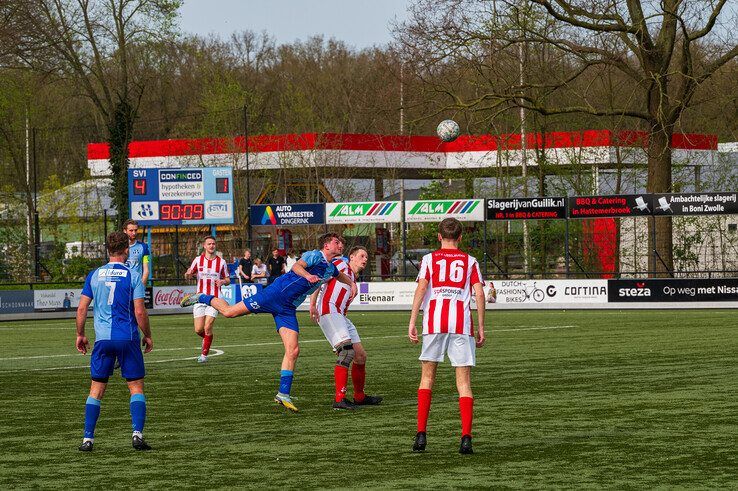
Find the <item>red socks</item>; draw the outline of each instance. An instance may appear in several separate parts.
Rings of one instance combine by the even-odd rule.
[[[430,408],[432,396],[432,391],[429,389],[418,389],[418,396],[417,432],[426,432],[427,424]],[[471,436],[473,416],[473,397],[459,397],[459,404],[462,426],[462,436],[467,435]]]
[[[334,369],[335,391],[335,402],[340,402],[345,398],[346,392],[346,387],[348,379],[348,368],[340,365],[335,365]]]
[[[472,425],[473,415],[473,403],[474,399],[471,397],[459,397],[459,406],[461,418],[462,428],[462,436],[467,435],[471,436]]]
[[[213,340],[213,335],[205,336],[203,333],[202,351],[202,355],[203,355],[207,356],[209,352],[211,344]]]
[[[353,362],[351,372],[354,395],[354,401],[359,402],[363,401],[365,397],[364,389],[365,385],[366,371],[366,365],[364,364],[360,365]]]
[[[427,422],[431,404],[432,392],[430,389],[418,389],[418,402],[417,425],[417,432],[426,432]]]

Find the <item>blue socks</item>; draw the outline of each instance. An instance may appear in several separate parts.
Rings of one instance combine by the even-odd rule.
[[[85,414],[84,437],[86,439],[93,439],[96,425],[100,412],[101,401],[90,396],[88,396],[85,407]]]
[[[130,400],[130,409],[133,431],[136,432],[143,432],[146,414],[146,400],[144,394],[132,394]]]
[[[144,394],[132,394],[130,400],[130,409],[133,431],[139,433],[143,432],[146,415],[146,400]],[[100,413],[101,405],[101,401],[90,396],[88,396],[85,407],[84,440],[90,440],[94,439],[94,433],[97,421]]]
[[[290,370],[281,370],[281,374],[280,381],[279,391],[281,394],[288,395],[290,394],[294,371]]]
[[[199,297],[199,302],[208,305],[210,305],[212,300],[216,296],[212,295],[201,294]]]

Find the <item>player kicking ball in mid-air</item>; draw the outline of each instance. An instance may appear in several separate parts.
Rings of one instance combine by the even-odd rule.
[[[197,281],[197,294],[213,295],[216,299],[220,294],[220,287],[230,284],[230,280],[227,269],[226,261],[215,254],[216,248],[216,239],[212,236],[205,236],[202,244],[204,252],[195,258],[184,276],[187,280],[196,275]],[[202,338],[201,355],[197,358],[198,363],[204,363],[208,361],[208,356],[213,339],[213,323],[219,312],[214,308],[202,303],[196,303],[193,308],[194,324],[195,333]]]
[[[337,359],[334,369],[335,393],[333,408],[353,410],[356,405],[378,405],[383,397],[364,394],[367,356],[355,326],[346,316],[348,307],[353,299],[349,286],[332,279],[311,295],[311,318],[319,324],[324,334],[336,353]],[[365,269],[368,259],[368,253],[364,247],[358,246],[350,249],[348,265],[342,258],[334,259],[333,263],[337,269],[355,281],[356,275]],[[346,390],[349,366],[350,367],[354,393],[353,403],[346,399]]]
[[[471,367],[475,365],[475,348],[483,346],[485,341],[484,330],[485,302],[482,276],[476,259],[458,249],[462,234],[462,225],[457,219],[449,218],[440,222],[438,238],[442,248],[423,257],[417,280],[417,285],[407,334],[413,344],[419,341],[416,325],[417,316],[422,304],[423,312],[423,328],[421,360],[421,380],[418,393],[417,431],[412,451],[424,451],[426,447],[426,430],[437,366],[446,353],[456,370],[456,384],[458,389],[462,431],[460,454],[473,454],[472,445],[473,394],[471,388]],[[470,308],[472,289],[476,300],[478,324],[475,334]]]
[[[184,297],[180,305],[185,307],[198,303],[210,305],[225,316],[231,318],[249,314],[266,313],[272,314],[279,334],[282,340],[285,351],[281,367],[279,389],[274,401],[290,410],[297,412],[297,408],[292,401],[290,396],[295,367],[299,352],[299,328],[296,316],[296,307],[302,304],[306,297],[319,288],[322,283],[334,278],[350,287],[352,296],[356,295],[356,286],[349,276],[339,272],[331,261],[343,252],[343,240],[337,233],[327,233],[319,239],[320,249],[307,252],[296,262],[291,271],[277,278],[273,283],[254,295],[232,306],[222,299],[206,294],[191,294]]]
[[[107,236],[107,247],[111,262],[94,270],[87,276],[82,292],[76,318],[77,337],[76,349],[85,355],[90,345],[85,334],[85,324],[89,305],[94,300],[94,318],[95,340],[90,361],[91,385],[85,408],[84,439],[78,450],[88,452],[93,450],[94,433],[101,407],[101,402],[116,361],[120,363],[121,375],[126,379],[130,393],[130,412],[133,429],[132,443],[135,450],[151,450],[150,446],[144,441],[143,432],[146,414],[146,401],[143,391],[145,370],[144,361],[139,342],[144,346],[147,354],[153,347],[148,317],[145,307],[145,289],[139,274],[124,265],[128,254],[129,240],[123,232],[114,232]],[[139,328],[143,334],[143,340],[139,339]]]

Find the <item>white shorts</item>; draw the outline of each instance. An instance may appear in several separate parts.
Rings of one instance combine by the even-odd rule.
[[[423,361],[444,362],[444,355],[447,354],[452,366],[456,367],[471,366],[475,366],[475,353],[476,351],[475,338],[469,335],[450,333],[438,333],[434,334],[427,334],[422,336],[422,351],[419,360]]]
[[[218,316],[218,311],[213,307],[209,305],[201,303],[196,303],[193,307],[193,318],[199,318],[205,316],[209,316],[215,318]]]
[[[319,324],[326,338],[330,343],[333,348],[341,342],[350,339],[352,343],[360,343],[361,341],[355,326],[348,318],[341,314],[335,313],[321,315],[319,319]]]

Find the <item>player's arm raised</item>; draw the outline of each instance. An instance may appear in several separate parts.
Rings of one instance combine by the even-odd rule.
[[[418,315],[429,284],[429,281],[424,278],[419,278],[414,297],[408,329],[408,337],[412,343],[418,343],[419,340],[416,325]]]
[[[149,353],[153,348],[153,342],[151,337],[151,333],[148,314],[145,307],[145,298],[134,299],[134,311],[138,326],[143,335],[142,344],[145,353]]]
[[[478,325],[475,333],[476,343],[476,347],[482,347],[486,341],[484,329],[484,322],[486,310],[485,297],[484,291],[482,283],[477,283],[473,285],[477,309]]]
[[[300,259],[293,266],[292,271],[299,276],[305,278],[308,282],[312,284],[316,283],[320,281],[320,277],[310,273],[305,269],[309,266],[304,260]]]
[[[83,294],[81,294],[79,303],[76,314],[76,334],[77,332],[76,347],[81,354],[86,354],[89,347],[89,342],[85,334],[85,325],[89,307],[93,299]]]

